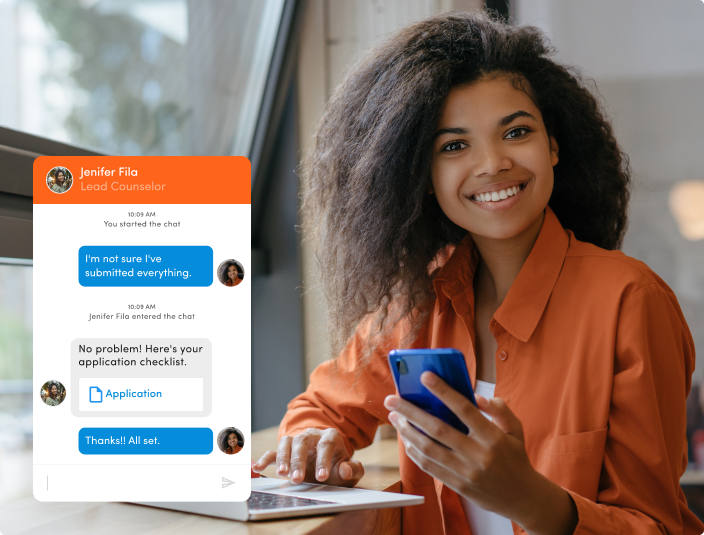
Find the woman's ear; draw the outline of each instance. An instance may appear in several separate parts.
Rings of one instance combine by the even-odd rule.
[[[553,167],[557,164],[559,160],[558,155],[559,151],[559,147],[556,140],[554,136],[550,136],[550,142],[551,160],[551,164]]]

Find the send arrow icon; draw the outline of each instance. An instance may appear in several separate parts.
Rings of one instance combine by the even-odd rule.
[[[222,488],[224,488],[234,484],[234,482],[224,477],[222,477]]]

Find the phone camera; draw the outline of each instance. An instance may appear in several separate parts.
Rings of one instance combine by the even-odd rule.
[[[403,375],[408,374],[408,369],[407,365],[404,360],[400,359],[401,360],[396,361],[397,369],[398,367],[399,374]]]

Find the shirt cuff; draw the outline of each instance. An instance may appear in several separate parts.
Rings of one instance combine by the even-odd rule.
[[[568,492],[576,506],[578,517],[578,522],[573,535],[602,535],[606,533],[615,533],[613,527],[612,520],[610,515],[604,511],[604,506],[601,506],[590,500],[568,489],[563,489]]]

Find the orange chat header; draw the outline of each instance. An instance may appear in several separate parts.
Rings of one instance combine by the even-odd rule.
[[[44,156],[35,158],[33,172],[33,204],[251,204],[251,165],[246,157],[206,156]]]

